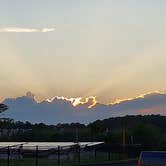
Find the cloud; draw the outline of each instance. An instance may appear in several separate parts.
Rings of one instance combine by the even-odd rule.
[[[45,32],[50,32],[55,31],[55,28],[44,28],[40,31]]]
[[[143,114],[141,115],[150,114],[157,114],[166,115],[166,93],[157,92],[157,91],[155,92],[150,92],[131,99],[127,99],[120,102],[116,102],[110,105],[105,105],[100,103],[96,101],[95,97],[81,98],[82,97],[76,98],[71,98],[61,97],[55,96],[54,98],[45,100],[41,102],[36,101],[33,93],[29,92],[24,96],[19,97],[14,99],[10,98],[11,99],[6,99],[2,102],[10,108],[4,112],[2,116],[6,118],[10,118],[21,121],[29,121],[35,123],[39,123],[41,122],[49,124],[65,123],[78,122],[86,124],[99,119],[104,119],[112,117],[122,116],[129,115],[134,115]]]
[[[26,93],[26,97],[33,98],[34,100],[35,95],[29,91],[29,92]]]
[[[89,109],[90,108],[91,108],[97,104],[96,97],[92,96],[85,98],[80,97],[74,98],[68,98],[61,96],[62,97],[56,96],[50,99],[46,99],[46,101],[51,103],[52,102],[55,100],[62,100],[71,102],[71,103],[74,107],[82,105],[87,105]]]
[[[0,28],[0,32],[6,32],[21,33],[26,33],[39,32],[43,33],[47,32],[51,32],[55,31],[55,28],[28,28],[14,27],[8,27],[4,28]]]
[[[158,91],[153,91],[155,92],[148,92],[132,98],[121,99],[117,99],[113,102],[112,102],[108,105],[114,105],[129,101],[134,101],[132,100],[138,99],[145,98],[150,95],[150,96],[153,95],[160,94],[161,95],[166,93],[162,93]]]

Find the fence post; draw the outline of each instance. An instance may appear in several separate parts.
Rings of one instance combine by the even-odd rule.
[[[35,165],[38,166],[38,146],[36,146],[35,161]]]
[[[94,156],[96,159],[97,153],[97,149],[94,149]]]
[[[9,166],[10,164],[10,147],[8,146],[7,152],[8,154],[7,165]]]
[[[108,151],[108,159],[110,162],[111,158],[111,153],[112,152]]]
[[[78,143],[78,162],[80,165],[80,145]]]
[[[60,165],[60,146],[58,146],[58,165]]]

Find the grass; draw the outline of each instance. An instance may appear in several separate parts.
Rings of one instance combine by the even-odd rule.
[[[34,166],[36,165],[35,160],[36,159],[28,158],[24,159],[26,158],[22,159],[16,160],[11,159],[9,165],[12,166]],[[58,166],[58,164],[57,160],[47,159],[39,159],[38,161],[38,165],[41,166]],[[60,165],[63,166],[71,166],[76,164],[77,163],[73,161],[69,161],[65,160],[67,161],[63,160],[65,161],[61,161]],[[7,160],[0,160],[0,166],[8,166]]]
[[[94,154],[85,156],[81,155],[80,163],[82,164],[89,163],[108,163],[112,161],[116,161],[122,159],[120,155],[118,154],[111,154],[110,156],[110,160],[108,160],[108,153],[104,152],[97,152],[97,154],[95,158]],[[25,158],[23,159],[15,160],[11,159],[10,162],[10,166],[35,166],[35,158]],[[38,161],[38,166],[58,166],[58,161],[55,159],[39,158]],[[60,162],[60,166],[69,166],[78,165],[78,158],[74,158],[73,160],[61,160]],[[7,164],[7,160],[0,160],[0,166],[8,166]]]

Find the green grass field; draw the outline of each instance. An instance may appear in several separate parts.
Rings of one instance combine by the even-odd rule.
[[[94,155],[88,156],[81,156],[80,161],[81,164],[88,163],[105,163],[113,161],[116,161],[121,159],[121,156],[118,154],[111,154],[110,159],[109,161],[108,158],[108,153],[100,152],[98,152],[96,156],[96,158]],[[10,159],[10,166],[35,166],[35,158],[25,158],[23,159],[16,160]],[[55,159],[39,158],[38,161],[38,166],[58,166],[58,161]],[[76,158],[72,160],[60,160],[60,165],[63,166],[69,166],[78,165],[78,158]],[[7,160],[0,160],[0,166],[8,166]]]

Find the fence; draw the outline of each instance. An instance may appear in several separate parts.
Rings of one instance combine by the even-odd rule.
[[[96,163],[105,162],[113,160],[119,160],[124,158],[123,154],[118,152],[114,152],[110,150],[111,148],[107,145],[100,143],[63,143],[63,147],[59,142],[59,144],[51,143],[33,143],[29,144],[27,143],[24,143],[20,144],[15,144],[8,146],[4,146],[0,148],[0,166],[58,166],[65,165],[63,166],[72,165],[76,165],[88,163]]]

